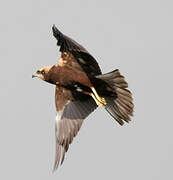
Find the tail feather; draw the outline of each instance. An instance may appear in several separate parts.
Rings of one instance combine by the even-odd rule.
[[[128,83],[125,80],[124,76],[121,75],[118,69],[115,70],[109,73],[101,75],[99,75],[95,78],[101,79],[111,86],[112,89],[114,90],[117,97],[115,98],[109,97],[105,97],[106,101],[107,104],[105,108],[114,118],[120,125],[123,125],[123,120],[127,122],[131,121],[130,116],[133,116],[133,112],[134,106],[132,100],[133,102],[132,93],[127,89],[126,88],[128,87]]]
[[[121,125],[125,124],[124,123],[123,120],[127,122],[131,121],[130,120],[128,116],[122,111],[122,113],[120,109],[117,105],[111,98],[107,97],[106,98],[106,103],[107,103],[105,107],[106,111]]]

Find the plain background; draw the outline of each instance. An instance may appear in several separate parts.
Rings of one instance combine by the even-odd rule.
[[[19,0],[13,1],[1,1],[0,14],[0,103],[1,110],[0,133],[0,179],[38,179],[42,180],[69,179],[112,179],[124,180],[128,179],[137,180],[173,180],[173,140],[172,95],[173,87],[172,83],[173,49],[173,1],[161,0],[118,0],[114,1],[86,0],[61,1],[37,0]],[[52,173],[55,151],[54,127],[55,121],[54,86],[39,80],[31,78],[32,73],[42,66],[55,64],[60,56],[56,45],[56,41],[52,35],[51,28],[54,23],[60,30],[82,44],[98,61],[104,73],[118,68],[125,77],[133,94],[135,106],[133,121],[121,128],[103,109],[99,108],[86,119],[78,135],[70,147],[63,165],[56,172]]]

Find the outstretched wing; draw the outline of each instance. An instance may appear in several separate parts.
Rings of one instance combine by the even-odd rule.
[[[99,66],[97,62],[93,56],[89,54],[89,52],[82,46],[72,39],[62,33],[57,29],[55,25],[52,28],[54,37],[57,39],[57,45],[60,46],[60,52],[65,53],[63,52],[71,53],[74,57],[76,60],[80,65],[84,71],[89,77],[101,74],[101,71]]]
[[[73,139],[77,134],[80,129],[81,126],[83,121],[91,112],[95,110],[97,106],[95,102],[91,97],[87,95],[83,95],[79,93],[80,94],[77,95],[82,97],[78,97],[76,101],[73,96],[71,91],[61,87],[56,87],[56,92],[55,97],[57,114],[56,119],[56,155],[55,159],[54,170],[56,170],[57,169],[60,162],[63,163],[65,155],[69,147],[69,144],[71,144]]]

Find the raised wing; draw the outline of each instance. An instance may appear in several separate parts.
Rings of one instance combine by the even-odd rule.
[[[57,45],[60,46],[60,52],[68,52],[72,54],[75,58],[77,61],[81,66],[84,71],[89,77],[101,74],[101,71],[99,66],[97,62],[93,56],[89,54],[89,52],[82,46],[72,39],[62,33],[57,29],[55,25],[52,28],[54,37],[57,39]]]
[[[90,96],[86,95],[79,94],[77,95],[81,97],[76,98],[79,100],[74,100],[77,99],[73,96],[71,91],[61,87],[56,87],[56,97],[55,95],[56,101],[57,116],[56,119],[56,155],[55,159],[54,170],[56,170],[57,169],[60,162],[63,163],[65,155],[69,147],[69,144],[71,144],[73,139],[77,134],[80,129],[81,126],[83,121],[91,112],[95,110],[97,106],[95,102]]]

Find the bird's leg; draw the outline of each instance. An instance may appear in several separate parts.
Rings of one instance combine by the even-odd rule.
[[[88,94],[93,97],[92,98],[95,100],[95,101],[97,105],[104,108],[104,104],[103,104],[99,101],[97,99],[93,93]]]
[[[97,105],[104,108],[106,104],[106,102],[105,98],[100,97],[97,93],[94,87],[92,87],[94,86],[90,87],[92,91],[93,92],[82,91],[83,93],[91,96],[95,101]]]
[[[91,93],[91,95],[95,101],[98,106],[103,107],[106,105],[106,101],[105,98],[100,97],[97,93],[94,87],[91,87],[91,89],[93,93]]]

